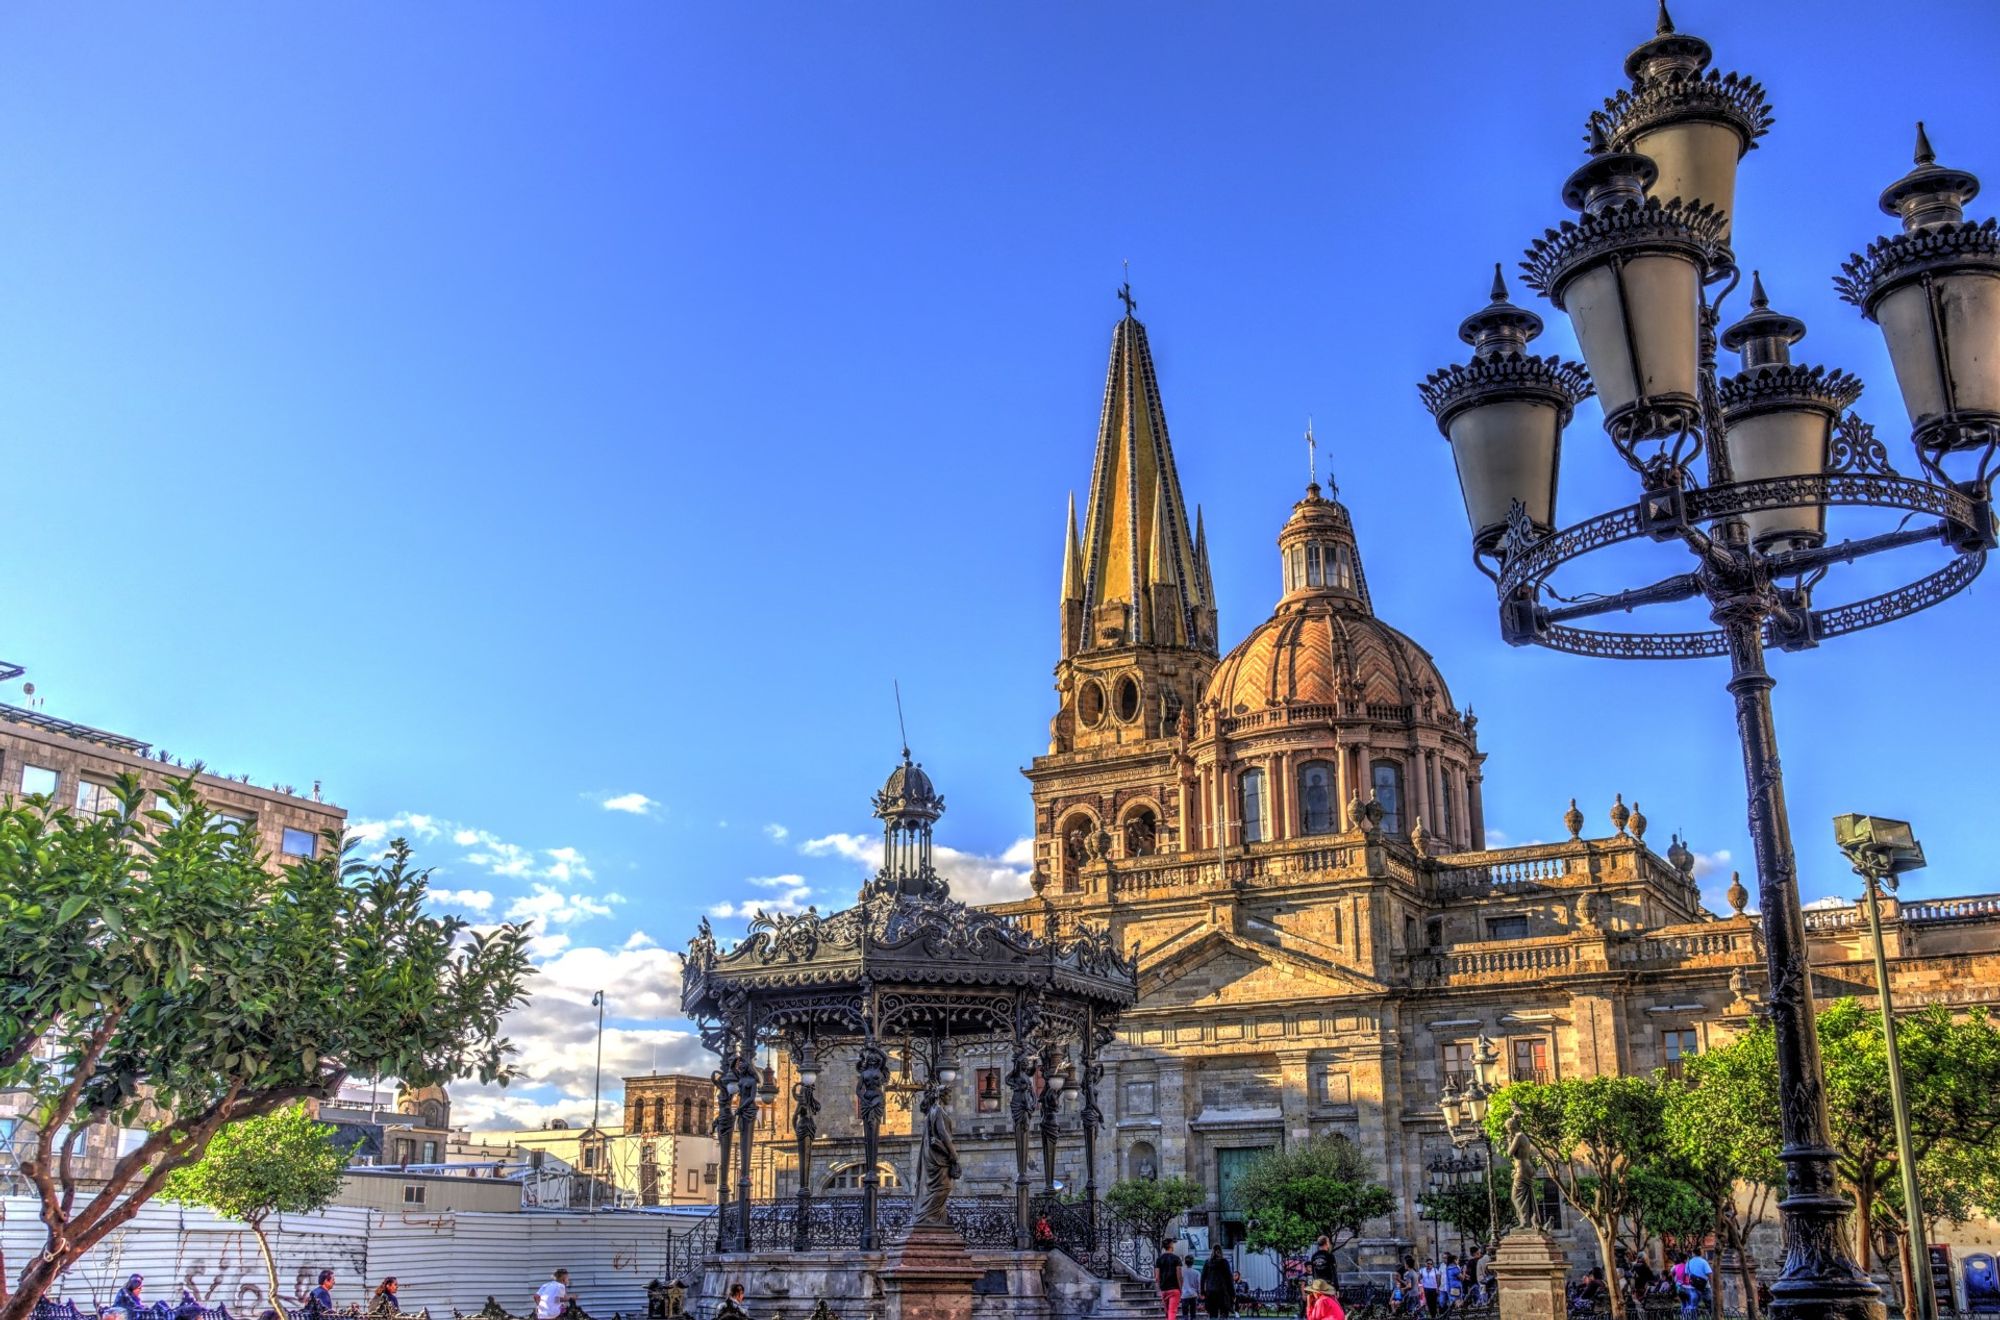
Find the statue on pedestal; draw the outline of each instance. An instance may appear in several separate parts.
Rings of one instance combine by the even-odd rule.
[[[1505,1121],[1506,1153],[1512,1162],[1511,1200],[1516,1220],[1521,1227],[1533,1231],[1540,1229],[1536,1206],[1534,1151],[1530,1142],[1522,1130],[1518,1113],[1510,1110]]]
[[[923,1132],[917,1148],[912,1227],[949,1227],[948,1203],[953,1182],[963,1174],[951,1130],[947,1087],[934,1083],[927,1087],[923,1102],[925,1118]]]

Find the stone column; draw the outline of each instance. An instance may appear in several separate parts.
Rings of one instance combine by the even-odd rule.
[[[1289,1146],[1302,1144],[1310,1139],[1310,1125],[1308,1115],[1311,1103],[1311,1075],[1310,1050],[1300,1050],[1279,1052],[1280,1080],[1280,1103],[1285,1144]]]

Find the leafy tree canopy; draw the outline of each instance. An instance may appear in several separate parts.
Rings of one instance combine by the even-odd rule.
[[[320,856],[273,871],[259,854],[255,825],[224,820],[202,801],[191,777],[165,791],[166,809],[149,810],[139,780],[129,775],[114,789],[115,811],[81,815],[36,799],[0,804],[0,967],[0,1086],[24,1091],[36,1139],[21,1164],[39,1200],[48,1237],[0,1300],[0,1320],[20,1320],[68,1265],[157,1194],[175,1169],[199,1159],[221,1128],[333,1091],[348,1074],[400,1077],[417,1085],[467,1075],[494,1082],[508,1075],[501,1020],[522,999],[529,969],[525,930],[510,925],[476,933],[459,920],[425,912],[426,877],[399,839],[379,861],[361,861],[330,834]],[[106,1182],[81,1198],[70,1166],[75,1135],[99,1118],[151,1129],[140,1146],[119,1159]]]
[[[1116,1183],[1106,1192],[1105,1199],[1112,1211],[1127,1221],[1145,1237],[1158,1241],[1169,1223],[1207,1199],[1199,1184],[1177,1176],[1166,1178],[1131,1178]]]
[[[1307,1250],[1322,1233],[1330,1237],[1336,1249],[1358,1235],[1368,1220],[1390,1214],[1395,1203],[1388,1189],[1373,1180],[1374,1170],[1352,1142],[1331,1133],[1293,1147],[1269,1151],[1250,1163],[1236,1184],[1236,1194],[1249,1216],[1248,1240],[1253,1249],[1274,1250],[1289,1256]]]

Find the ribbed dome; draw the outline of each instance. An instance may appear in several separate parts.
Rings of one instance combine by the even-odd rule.
[[[1223,659],[1211,680],[1205,696],[1223,720],[1288,705],[1357,703],[1361,705],[1451,709],[1449,690],[1430,656],[1406,635],[1355,607],[1351,599],[1327,594],[1293,596]]]

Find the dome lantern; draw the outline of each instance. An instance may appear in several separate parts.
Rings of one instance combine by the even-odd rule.
[[[895,893],[942,896],[949,891],[946,882],[934,872],[932,861],[932,827],[945,811],[945,804],[920,764],[912,762],[909,747],[902,748],[902,760],[873,799],[873,814],[884,822],[883,864],[875,882],[880,889]]]

